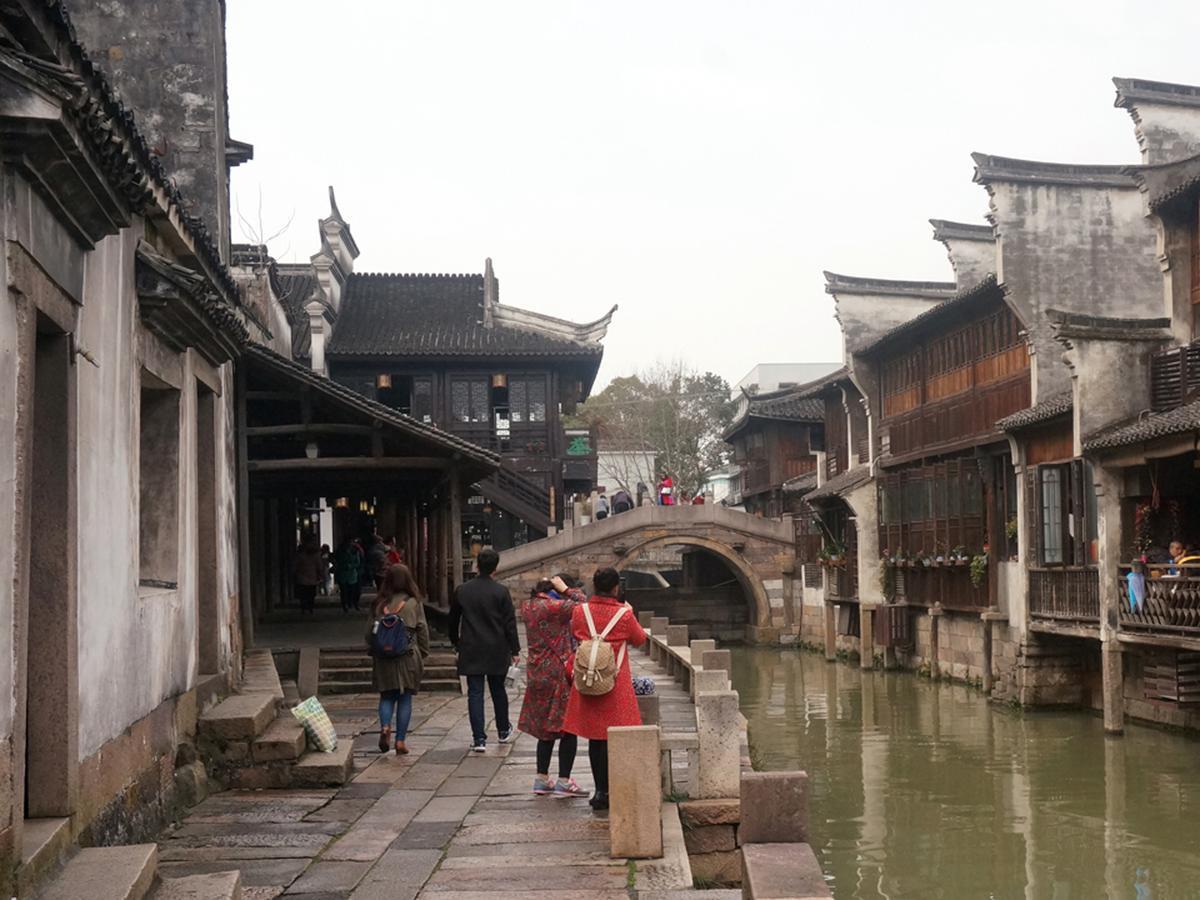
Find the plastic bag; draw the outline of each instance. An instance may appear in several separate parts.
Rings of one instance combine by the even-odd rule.
[[[517,665],[510,665],[506,675],[506,687],[523,690],[525,685],[525,674],[523,669]]]
[[[292,708],[291,712],[302,724],[306,732],[309,744],[316,750],[322,752],[333,752],[337,747],[337,736],[335,728],[327,713],[316,697],[311,697]]]

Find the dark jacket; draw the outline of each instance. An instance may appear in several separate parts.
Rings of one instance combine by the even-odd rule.
[[[458,671],[460,675],[506,674],[513,657],[521,653],[514,605],[509,590],[489,577],[478,577],[460,585],[456,590],[450,607],[448,627],[450,640],[458,652]]]

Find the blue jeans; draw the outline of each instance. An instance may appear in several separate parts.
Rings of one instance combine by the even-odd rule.
[[[502,674],[467,675],[468,701],[468,711],[474,742],[479,743],[486,741],[484,702],[484,689],[485,679],[491,694],[497,729],[502,734],[512,729],[508,713],[508,700],[505,683],[506,673]]]
[[[396,722],[394,737],[395,741],[404,741],[411,721],[412,703],[413,693],[402,690],[380,692],[379,715],[382,729],[390,728],[394,715]]]

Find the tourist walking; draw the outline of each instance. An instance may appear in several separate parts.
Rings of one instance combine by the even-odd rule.
[[[607,809],[609,785],[607,733],[609,727],[641,725],[641,717],[633,686],[627,646],[641,646],[648,639],[631,607],[619,600],[620,576],[616,569],[609,567],[597,570],[593,578],[594,595],[585,603],[577,605],[572,614],[572,634],[582,643],[603,634],[616,659],[615,677],[611,690],[601,694],[581,694],[577,683],[572,683],[563,730],[588,740],[588,753],[596,790],[590,802],[595,810]],[[576,672],[581,663],[576,658]]]
[[[366,558],[371,578],[377,591],[381,589],[382,583],[388,567],[387,557],[388,549],[381,536],[376,533],[372,535],[371,542],[366,552]]]
[[[466,676],[468,689],[468,713],[472,731],[472,752],[486,752],[487,741],[484,713],[484,691],[485,683],[491,695],[499,741],[504,744],[511,740],[512,728],[508,713],[508,700],[505,681],[509,665],[519,662],[520,648],[514,605],[508,589],[492,579],[501,558],[493,548],[484,548],[477,557],[478,576],[455,589],[449,613],[449,639],[457,651],[459,676]]]
[[[323,564],[321,556],[319,539],[314,535],[310,534],[305,536],[297,550],[293,566],[294,574],[295,594],[302,613],[315,614],[315,600],[318,588],[323,582]]]
[[[419,690],[423,674],[424,660],[430,652],[429,632],[420,591],[410,571],[405,565],[396,564],[387,569],[374,606],[372,625],[366,636],[372,659],[372,684],[380,695],[379,707],[380,725],[379,749],[386,753],[392,740],[394,719],[394,748],[396,755],[407,755],[406,737],[411,718],[412,698]]]
[[[674,505],[674,491],[673,480],[669,474],[664,474],[659,484],[659,504],[665,506]]]
[[[578,736],[562,731],[571,687],[569,669],[573,653],[571,629],[572,614],[577,604],[586,600],[582,591],[569,586],[562,576],[551,579],[539,581],[529,600],[522,605],[521,616],[526,626],[527,647],[526,688],[518,725],[519,730],[537,739],[536,760],[537,769],[533,787],[534,794],[568,798],[587,795],[571,776],[577,752]],[[559,744],[557,781],[551,779],[549,773],[555,741]]]
[[[355,541],[348,537],[340,544],[333,557],[334,578],[337,585],[342,611],[345,614],[358,610],[361,596],[361,581],[364,562],[362,552]]]

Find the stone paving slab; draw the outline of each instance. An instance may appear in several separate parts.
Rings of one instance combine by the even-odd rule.
[[[325,704],[350,754],[354,780],[342,787],[280,791],[231,791],[213,796],[192,810],[181,827],[163,834],[160,844],[162,874],[166,877],[234,870],[242,872],[244,900],[274,900],[279,897],[331,900],[476,900],[549,900],[568,896],[575,900],[628,899],[652,890],[681,888],[680,871],[665,860],[638,862],[636,890],[628,890],[629,871],[624,860],[609,860],[608,818],[593,813],[584,798],[566,800],[532,795],[536,742],[526,734],[505,745],[498,744],[494,722],[488,721],[489,747],[485,754],[469,753],[471,734],[463,695],[417,697],[406,757],[378,753],[374,695],[344,695]],[[694,710],[685,693],[645,656],[632,657],[636,673],[656,676],[666,729],[694,732]],[[586,787],[592,785],[586,749],[577,756],[574,775]],[[520,698],[511,696],[510,717],[519,718]]]

